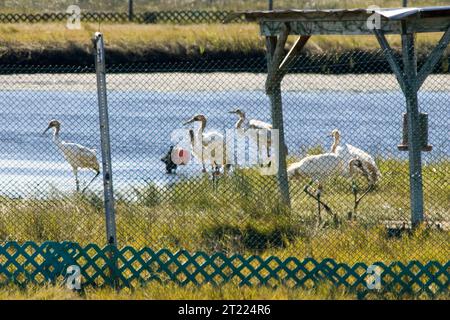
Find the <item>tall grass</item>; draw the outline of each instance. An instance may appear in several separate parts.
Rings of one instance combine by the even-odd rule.
[[[133,300],[174,300],[189,299],[201,300],[205,299],[212,300],[276,300],[323,299],[344,300],[357,299],[356,294],[348,291],[344,288],[323,284],[311,289],[295,288],[290,288],[283,286],[273,288],[261,286],[255,287],[240,287],[232,283],[228,283],[220,286],[214,286],[207,284],[200,286],[188,285],[183,287],[173,284],[161,284],[153,282],[141,287],[132,290],[124,289],[118,291],[110,288],[101,289],[91,288],[87,288],[81,293],[66,289],[64,285],[51,285],[39,286],[29,285],[25,287],[20,287],[13,285],[9,285],[0,287],[0,300],[21,300],[25,299],[42,300],[77,300],[81,299],[94,300],[118,300],[122,299]],[[420,296],[409,296],[405,295],[399,296],[389,293],[382,294],[370,293],[364,298],[369,299],[423,299],[428,297]],[[450,298],[449,294],[440,294],[433,298],[447,300]]]
[[[105,24],[83,23],[81,30],[70,30],[65,28],[65,23],[11,24],[0,25],[0,50],[6,54],[10,52],[28,52],[55,51],[79,54],[80,51],[89,54],[92,49],[91,39],[95,31],[100,31],[104,34],[106,48],[122,54],[128,54],[134,59],[147,53],[195,56],[218,52],[226,52],[244,54],[264,54],[265,46],[264,39],[259,34],[257,24],[233,24],[163,25],[117,24]],[[327,52],[340,52],[352,50],[379,50],[379,46],[374,36],[313,36],[305,48],[306,52],[320,54]],[[418,54],[426,53],[435,46],[441,34],[420,34],[417,38]],[[398,48],[402,45],[399,36],[387,36],[393,48]],[[293,43],[295,37],[289,37],[288,46]]]
[[[353,208],[353,198],[350,181],[341,177],[335,177],[326,184],[322,200],[328,203],[339,216],[341,223],[337,225],[322,211],[324,226],[317,226],[317,203],[303,193],[303,187],[308,181],[291,181],[292,209],[288,210],[276,201],[277,186],[275,178],[262,176],[254,169],[237,170],[229,176],[220,178],[216,190],[208,176],[188,179],[163,187],[150,184],[126,194],[119,195],[116,203],[118,240],[120,245],[149,246],[154,249],[167,248],[174,250],[182,248],[192,251],[202,250],[211,253],[217,251],[233,253],[287,256],[312,257],[317,259],[330,258],[349,263],[382,261],[437,260],[444,262],[450,257],[449,246],[450,232],[422,227],[411,233],[403,233],[397,237],[390,235],[383,224],[384,220],[410,221],[409,205],[408,168],[406,161],[378,159],[383,177],[377,187],[361,202],[356,221],[346,221],[347,213]],[[0,198],[0,241],[16,240],[22,242],[29,240],[40,242],[48,240],[67,240],[86,244],[91,242],[105,244],[105,229],[101,198],[94,194],[83,195],[54,193],[45,199],[28,198],[22,199]],[[428,220],[449,220],[450,206],[450,190],[447,183],[450,161],[443,161],[426,165],[423,172],[426,209],[425,213]],[[361,180],[357,183],[362,191],[365,187],[365,182]]]

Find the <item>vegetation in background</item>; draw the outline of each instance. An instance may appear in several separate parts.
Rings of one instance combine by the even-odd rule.
[[[120,58],[122,62],[145,61],[158,59],[177,58],[185,59],[212,56],[223,57],[224,52],[229,57],[264,56],[265,52],[264,40],[259,34],[257,24],[220,24],[180,25],[106,24],[82,23],[82,30],[66,30],[65,23],[13,24],[0,24],[0,62],[5,64],[10,63],[25,62],[39,64],[44,63],[53,64],[92,64],[92,44],[91,39],[94,33],[99,30],[104,33],[107,51],[110,63],[114,63],[114,59]],[[306,46],[305,52],[319,55],[344,53],[354,50],[368,51],[379,50],[379,46],[375,38],[371,36],[314,36]],[[418,55],[427,54],[440,38],[440,34],[420,34],[418,38]],[[400,36],[389,36],[389,40],[394,48],[400,48]],[[288,41],[288,47],[292,44],[295,38],[291,36]]]
[[[149,0],[134,0],[134,8],[135,12],[164,10],[247,10],[268,9],[268,0]],[[100,1],[94,0],[41,0],[39,1],[31,0],[0,1],[0,12],[45,12],[64,11],[69,5],[76,4],[86,11],[98,11],[125,12],[127,9],[128,0],[104,0]],[[291,8],[304,9],[315,9],[356,8],[365,8],[369,5],[374,5],[382,7],[400,7],[402,4],[402,0],[373,0],[369,1],[363,0],[308,0],[304,1],[294,0],[274,0],[274,9],[281,9]],[[409,6],[427,6],[450,5],[450,0],[409,0]]]

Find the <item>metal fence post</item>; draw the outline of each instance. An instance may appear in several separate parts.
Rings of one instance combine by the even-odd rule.
[[[105,56],[103,35],[99,32],[96,32],[94,37],[95,59],[95,63],[97,79],[97,85],[100,127],[101,141],[103,178],[104,190],[104,196],[106,223],[107,243],[116,247],[117,245],[114,200],[111,161],[110,139],[109,132],[109,123],[107,103],[106,78],[105,63]]]
[[[133,21],[134,17],[134,11],[133,0],[128,0],[128,15],[129,21]]]
[[[402,35],[403,56],[404,70],[407,83],[405,93],[406,97],[408,124],[409,169],[410,177],[411,216],[412,226],[414,226],[423,221],[423,198],[422,169],[421,154],[422,148],[420,135],[418,97],[417,92],[418,88],[417,81],[417,61],[414,40],[414,35],[405,31]],[[406,25],[403,29],[406,30]]]

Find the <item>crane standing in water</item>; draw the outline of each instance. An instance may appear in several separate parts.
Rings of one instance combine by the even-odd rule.
[[[193,155],[202,163],[202,172],[206,172],[206,163],[209,162],[212,168],[213,176],[220,174],[220,166],[224,165],[224,170],[229,169],[225,164],[225,156],[224,139],[223,135],[216,131],[204,132],[206,126],[207,120],[206,116],[199,114],[193,117],[184,123],[184,125],[190,124],[198,121],[200,124],[196,132],[190,128],[189,132]],[[215,146],[220,146],[224,149],[221,150],[213,148]],[[216,154],[217,152],[223,154]]]
[[[240,109],[236,109],[228,112],[231,114],[236,114],[239,118],[235,125],[235,129],[240,129],[244,131],[244,132],[249,129],[253,129],[256,130],[261,131],[267,135],[267,130],[269,133],[273,126],[268,123],[255,119],[247,120],[245,112]],[[270,157],[270,151],[272,143],[270,134],[267,138],[267,144],[266,148],[267,156]],[[262,157],[259,141],[259,131],[256,137],[256,141],[258,149],[260,160]],[[271,163],[270,161],[267,164],[269,167]]]
[[[59,134],[60,134],[61,123],[57,120],[51,120],[47,128],[44,132],[44,135],[49,129],[53,128],[53,141],[62,153],[67,162],[71,165],[75,177],[76,185],[76,189],[79,193],[79,187],[78,170],[85,168],[93,170],[97,173],[92,179],[86,186],[82,191],[82,193],[86,190],[91,183],[97,178],[100,173],[99,164],[97,159],[95,150],[88,148],[78,144],[66,142],[61,139]]]

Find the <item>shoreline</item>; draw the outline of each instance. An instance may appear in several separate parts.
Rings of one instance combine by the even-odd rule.
[[[216,92],[233,91],[263,91],[266,78],[266,73],[231,72],[189,73],[174,72],[170,73],[107,73],[107,79],[108,91],[143,91],[166,92],[197,92],[212,91]],[[344,74],[340,75],[318,74],[288,74],[283,81],[282,88],[283,92],[297,91],[310,92],[319,91],[338,92],[359,92],[366,93],[370,92],[401,91],[393,74]],[[2,91],[19,91],[28,90],[42,91],[97,92],[95,73],[66,73],[60,74],[38,73],[36,74],[18,74],[0,75],[0,81],[2,85]],[[420,91],[450,92],[450,74],[431,74]],[[435,84],[439,82],[441,84],[438,89]]]

